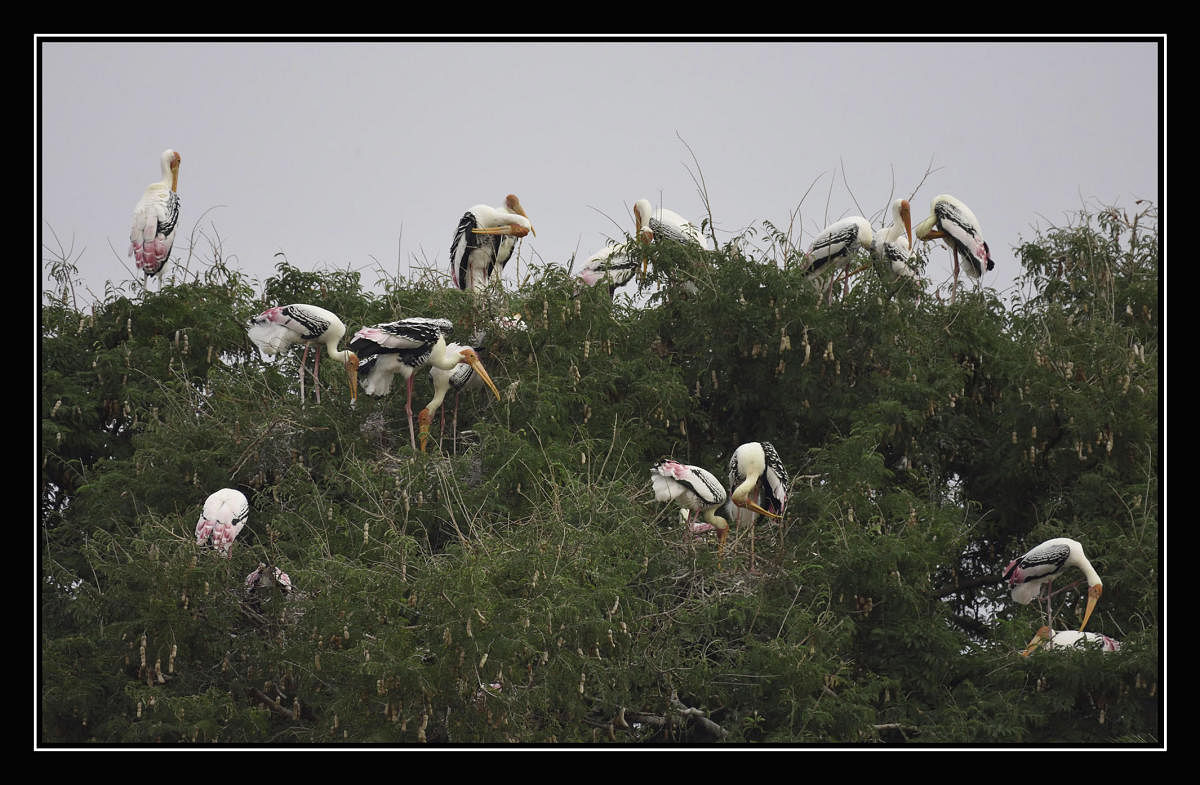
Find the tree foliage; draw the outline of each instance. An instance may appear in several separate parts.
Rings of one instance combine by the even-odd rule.
[[[303,272],[282,259],[256,299],[254,285],[217,256],[201,275],[134,296],[111,290],[84,311],[72,301],[67,260],[41,309],[40,501],[40,738],[46,743],[550,742],[1159,743],[1159,240],[1155,213],[1105,210],[1019,246],[1026,292],[1007,308],[991,290],[962,291],[953,303],[866,277],[830,304],[794,263],[767,263],[733,242],[717,253],[670,245],[649,249],[651,275],[631,294],[579,288],[560,265],[536,266],[516,290],[471,296],[427,278],[385,280],[379,291],[364,290],[357,272]],[[339,363],[321,364],[322,403],[298,398],[298,350],[281,360],[263,360],[245,335],[245,319],[268,306],[303,301],[335,311],[351,328],[415,315],[453,319],[456,340],[479,339],[501,400],[466,393],[428,455],[410,451],[401,395],[350,403]],[[794,478],[784,519],[756,524],[757,569],[749,569],[749,531],[734,529],[722,559],[649,492],[648,466],[665,454],[723,475],[733,448],[751,439],[774,442]],[[1014,605],[1000,576],[1008,560],[1055,535],[1079,539],[1106,583],[1089,628],[1122,640],[1121,652],[1020,652],[1043,621],[1038,605]],[[252,512],[229,557],[196,547],[193,530],[205,497],[224,486],[245,492]],[[244,577],[261,562],[286,570],[296,590],[244,587]],[[1056,598],[1057,629],[1078,625],[1085,593],[1077,586]],[[432,395],[421,373],[415,397]]]

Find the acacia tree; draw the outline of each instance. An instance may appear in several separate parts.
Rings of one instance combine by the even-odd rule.
[[[1103,211],[1020,246],[1028,295],[1007,309],[989,290],[959,294],[954,304],[865,278],[845,297],[827,305],[796,263],[767,264],[736,242],[717,252],[667,245],[650,249],[651,272],[638,299],[578,287],[558,264],[535,269],[516,291],[475,297],[425,279],[385,281],[380,294],[363,290],[356,273],[304,273],[282,260],[261,296],[218,258],[204,275],[134,299],[109,295],[83,314],[60,295],[42,306],[40,731],[44,742],[708,742],[1158,742],[1158,235],[1153,213]],[[451,317],[458,339],[479,340],[502,400],[464,394],[452,429],[426,455],[410,451],[399,397],[299,399],[295,356],[265,362],[244,335],[245,318],[273,304],[307,301],[336,311],[351,328],[416,315]],[[774,442],[794,478],[784,519],[756,524],[757,570],[749,570],[749,531],[734,530],[721,559],[713,543],[687,536],[674,510],[653,502],[646,470],[665,454],[722,475],[734,447],[755,438]],[[1121,652],[1019,652],[1041,623],[1038,607],[1013,605],[1000,576],[1006,562],[1053,535],[1079,538],[1106,582],[1090,628],[1122,640]],[[196,547],[192,532],[205,496],[223,486],[241,489],[251,501],[250,520],[228,558]],[[259,562],[286,570],[295,590],[243,585]],[[1059,629],[1079,621],[1079,588],[1057,599]],[[320,382],[334,392],[345,386],[344,370],[323,363]],[[432,394],[422,374],[416,396]]]

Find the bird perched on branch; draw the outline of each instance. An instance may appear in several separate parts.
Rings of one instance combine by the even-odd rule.
[[[426,451],[426,444],[433,414],[441,408],[447,394],[453,389],[455,395],[452,431],[456,441],[457,429],[457,416],[459,397],[462,392],[477,388],[484,384],[483,378],[470,363],[458,363],[450,371],[434,365],[430,365],[430,376],[434,385],[434,396],[418,416],[418,436],[421,452]],[[484,351],[482,346],[464,347],[456,343],[450,343],[446,348],[448,354],[453,355],[460,353],[463,348],[472,348],[477,356]],[[444,436],[445,412],[442,408],[442,432]]]
[[[834,278],[839,267],[845,267],[845,285],[848,291],[848,281],[851,273],[848,265],[859,247],[868,251],[872,251],[874,234],[869,222],[861,216],[852,216],[840,220],[824,228],[813,241],[806,255],[808,267],[804,274],[819,276],[829,273],[828,296],[831,297]]]
[[[1051,585],[1054,579],[1063,574],[1068,567],[1074,566],[1083,572],[1089,586],[1086,610],[1079,632],[1084,630],[1102,592],[1102,580],[1086,557],[1081,543],[1069,538],[1055,538],[1043,542],[1008,564],[1003,577],[1011,586],[1011,596],[1019,604],[1029,604],[1042,590],[1042,585],[1046,585],[1046,602],[1047,624],[1053,626],[1053,620],[1050,607]]]
[[[245,495],[236,489],[224,488],[212,494],[205,501],[202,515],[197,524],[195,531],[197,545],[210,545],[230,558],[233,541],[248,522],[249,505]]]
[[[920,280],[908,262],[913,258],[912,245],[911,212],[909,202],[904,199],[897,199],[892,202],[891,208],[893,223],[874,234],[871,252],[874,267],[881,280],[886,284],[894,283],[902,278]]]
[[[134,209],[128,255],[135,258],[137,267],[148,277],[156,275],[162,270],[170,254],[180,213],[180,200],[177,190],[181,157],[175,150],[167,149],[161,155],[162,179],[149,185]]]
[[[273,567],[271,571],[266,570],[267,564],[260,562],[257,568],[245,578],[245,584],[247,591],[252,592],[259,588],[265,588],[276,584],[285,593],[290,593],[293,587],[289,576],[278,567]]]
[[[500,280],[504,267],[512,255],[517,239],[531,233],[536,237],[536,233],[517,196],[509,194],[502,209],[483,204],[472,207],[460,219],[450,250],[451,269],[453,281],[461,290],[475,290],[484,288],[490,280]]]
[[[916,227],[915,232],[918,239],[927,242],[934,239],[943,239],[951,249],[954,257],[954,286],[951,297],[952,302],[957,288],[960,264],[960,256],[965,263],[968,276],[978,282],[984,270],[990,271],[995,267],[987,243],[983,240],[979,222],[975,215],[964,203],[952,196],[944,194],[934,197],[931,203],[931,214]]]
[[[635,220],[635,239],[641,243],[660,242],[670,242],[686,246],[695,246],[708,251],[708,244],[698,226],[672,210],[660,207],[656,211],[648,199],[640,199],[635,202],[633,209]],[[648,264],[647,258],[643,254],[641,276],[645,275]]]
[[[488,386],[499,401],[499,393],[472,347],[461,347],[455,352],[447,351],[446,338],[454,327],[448,319],[415,317],[361,329],[355,335],[349,346],[363,359],[360,371],[364,392],[374,396],[385,395],[390,391],[392,379],[396,373],[402,374],[406,381],[406,411],[411,447],[415,451],[417,446],[412,424],[412,409],[413,376],[417,370],[429,365],[451,371],[459,363],[469,364]]]
[[[682,464],[672,459],[664,459],[651,467],[651,478],[656,500],[660,502],[673,502],[690,511],[689,528],[694,533],[716,529],[718,538],[718,555],[720,556],[728,531],[728,523],[726,519],[716,514],[716,510],[726,503],[727,493],[715,476],[699,467]],[[704,524],[694,524],[695,519],[703,515]]]
[[[787,500],[788,474],[775,448],[768,442],[751,442],[740,445],[734,452],[729,463],[729,503],[736,509],[731,510],[730,522],[749,525],[751,540],[751,570],[754,566],[754,525],[759,514],[775,519],[781,518]]]
[[[304,398],[304,370],[309,347],[314,344],[324,344],[329,357],[344,365],[348,374],[352,406],[356,401],[359,358],[353,351],[336,349],[347,328],[336,315],[326,309],[306,304],[293,304],[270,308],[249,321],[247,334],[261,351],[268,355],[275,355],[286,351],[295,343],[303,343],[305,347],[300,366],[300,391],[302,402]],[[320,398],[318,376],[320,351],[315,354],[313,377],[319,404]]]

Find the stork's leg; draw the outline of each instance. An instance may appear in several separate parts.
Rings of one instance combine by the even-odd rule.
[[[408,375],[406,382],[407,391],[406,408],[406,419],[410,433],[410,445],[414,452],[418,449],[417,448],[412,422],[412,411],[411,407],[414,379],[415,373]]]
[[[316,391],[316,398],[318,405],[320,402],[320,396],[319,379],[318,375],[319,371],[319,361],[321,353],[320,350],[315,350],[315,360],[313,372],[314,388]]]
[[[452,434],[453,452],[456,457],[457,455],[457,423],[458,401],[458,393],[456,393],[455,401],[455,405],[452,423]]]
[[[307,342],[304,347],[304,351],[302,357],[302,361],[300,367],[299,381],[300,385],[300,394],[302,405],[305,401],[304,374],[309,347]]]
[[[956,248],[952,248],[954,259],[954,280],[951,298],[951,304],[953,304],[956,294],[959,275],[959,262]]]

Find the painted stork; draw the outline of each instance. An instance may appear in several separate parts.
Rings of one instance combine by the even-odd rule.
[[[304,343],[305,347],[300,366],[300,395],[304,401],[304,371],[309,347],[314,344],[324,344],[329,357],[345,366],[349,379],[352,406],[356,401],[359,358],[352,350],[338,350],[337,346],[346,332],[346,327],[336,315],[326,309],[306,304],[292,304],[268,309],[249,321],[247,334],[264,354],[275,355],[284,352],[297,343]],[[319,404],[320,392],[318,377],[320,350],[315,353],[313,376]]]
[[[245,585],[248,592],[252,592],[259,588],[265,588],[276,584],[285,593],[290,593],[293,589],[292,583],[288,575],[278,567],[273,567],[272,571],[266,571],[267,564],[260,562],[257,568],[245,578]]]
[[[1069,567],[1074,566],[1083,572],[1089,586],[1086,610],[1079,632],[1083,631],[1102,592],[1102,580],[1086,557],[1081,544],[1073,539],[1060,537],[1043,542],[1007,565],[1004,576],[1011,586],[1011,596],[1019,604],[1029,604],[1040,593],[1042,584],[1047,584],[1047,623],[1053,623],[1050,611],[1050,586],[1055,578],[1062,574]]]
[[[1069,649],[1098,648],[1102,651],[1109,652],[1119,651],[1121,646],[1119,641],[1099,633],[1068,630],[1064,631],[1054,631],[1048,626],[1042,626],[1021,654],[1027,657],[1040,646],[1045,650],[1060,649]]]
[[[453,390],[455,395],[452,430],[456,441],[458,400],[462,392],[480,387],[484,384],[482,376],[475,371],[475,367],[468,363],[459,363],[449,370],[430,365],[430,374],[435,390],[434,396],[418,415],[420,450],[425,451],[433,414],[441,407],[448,392]],[[465,348],[472,348],[477,356],[484,350],[482,346],[465,347],[455,343],[447,344],[446,350],[451,355],[459,353]],[[442,432],[444,436],[445,412],[443,408],[442,413]]]
[[[504,267],[511,256],[518,238],[530,233],[536,234],[517,196],[509,194],[502,209],[482,204],[470,208],[461,218],[453,240],[450,252],[452,279],[461,290],[481,290],[493,277],[499,282]]]
[[[236,489],[224,488],[210,495],[205,502],[202,515],[197,523],[195,531],[197,545],[209,544],[231,559],[231,548],[234,540],[247,523],[249,510],[249,505],[245,495]]]
[[[614,296],[617,289],[630,281],[639,271],[639,260],[623,246],[611,245],[592,254],[577,275],[588,286],[593,286],[603,280],[607,282],[610,292],[610,296]]]
[[[673,502],[690,511],[690,530],[695,533],[716,529],[718,537],[718,554],[719,558],[728,532],[728,521],[715,512],[726,503],[727,493],[715,476],[699,467],[682,464],[672,459],[663,459],[651,468],[651,478],[656,500],[660,502]],[[705,524],[691,523],[702,514]]]
[[[693,245],[708,250],[708,244],[699,227],[672,210],[660,207],[656,211],[648,199],[638,199],[633,206],[635,221],[635,239],[644,243],[655,241],[668,241],[683,245]],[[643,255],[641,276],[644,277],[648,263]]]
[[[407,390],[406,411],[411,447],[415,451],[417,446],[412,424],[412,405],[413,378],[416,371],[428,365],[451,371],[458,363],[466,363],[473,367],[499,400],[499,393],[473,349],[469,347],[461,347],[456,353],[447,351],[446,337],[454,327],[448,319],[414,317],[358,330],[350,344],[351,349],[364,359],[360,369],[363,389],[368,394],[377,396],[389,394],[393,376],[399,372],[405,377]]]
[[[171,251],[180,212],[180,200],[177,190],[181,157],[175,150],[167,149],[161,155],[162,179],[149,185],[134,209],[128,255],[135,258],[137,267],[148,277],[156,275],[163,269]]]
[[[954,253],[954,288],[952,292],[952,302],[957,286],[961,256],[965,260],[967,275],[978,282],[986,265],[986,270],[990,271],[995,267],[987,243],[983,240],[978,219],[964,203],[952,196],[944,194],[934,197],[931,203],[931,215],[916,226],[915,233],[918,239],[924,242],[942,238]]]
[[[815,238],[806,255],[809,264],[806,275],[820,275],[829,270],[835,270],[840,266],[848,265],[851,258],[859,247],[871,251],[873,247],[874,233],[869,222],[861,216],[852,216],[840,220],[828,226]],[[829,279],[829,297],[832,292],[835,273]],[[846,268],[846,284],[847,288],[850,271]]]
[[[740,445],[734,452],[729,463],[729,510],[731,523],[744,524],[750,526],[751,569],[754,569],[754,525],[758,516],[763,515],[775,519],[782,517],[783,508],[786,504],[789,476],[775,448],[768,442],[751,442]]]
[[[893,223],[874,234],[871,252],[874,267],[881,280],[886,284],[894,283],[902,278],[920,280],[908,262],[913,256],[912,245],[911,212],[909,202],[904,199],[897,199],[892,202],[891,208]]]

